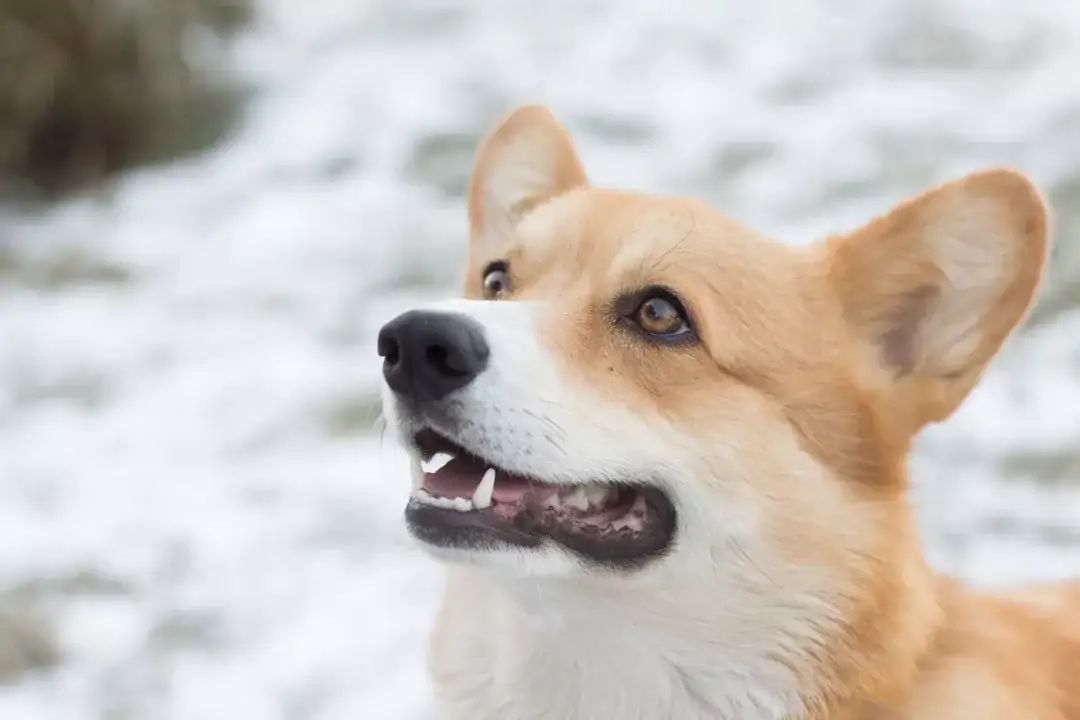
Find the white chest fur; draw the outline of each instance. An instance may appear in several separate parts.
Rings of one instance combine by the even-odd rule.
[[[605,598],[570,588],[518,581],[511,587],[489,582],[482,575],[462,570],[452,570],[445,603],[433,641],[431,660],[433,674],[447,719],[458,720],[559,720],[711,719],[767,720],[799,716],[797,684],[789,669],[753,643],[727,646],[722,642],[723,628],[663,614],[632,598]]]

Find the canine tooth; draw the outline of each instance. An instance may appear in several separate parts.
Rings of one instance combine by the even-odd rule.
[[[455,458],[455,455],[444,452],[437,452],[428,461],[421,461],[421,466],[425,473],[431,474],[436,473],[443,468],[447,464]]]
[[[474,492],[472,499],[473,506],[478,509],[484,509],[491,506],[493,490],[496,477],[496,470],[493,468],[488,468],[485,472],[480,483]]]
[[[473,504],[470,499],[463,497],[458,497],[452,500],[452,507],[456,510],[462,512],[467,512],[473,509]]]
[[[423,482],[425,474],[421,463],[417,462],[410,462],[410,476],[413,482],[413,487],[419,490]]]

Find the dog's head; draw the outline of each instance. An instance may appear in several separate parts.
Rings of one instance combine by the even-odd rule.
[[[591,187],[565,131],[545,108],[523,107],[510,115],[482,142],[468,195],[471,236],[464,299],[407,311],[381,328],[378,344],[383,359],[385,416],[414,457],[414,489],[405,514],[411,533],[444,558],[535,575],[577,575],[605,579],[645,576],[662,568],[745,580],[756,572],[778,586],[845,590],[857,574],[872,575],[909,533],[904,464],[911,439],[924,424],[945,418],[960,404],[1033,300],[1046,254],[1046,211],[1030,181],[1012,170],[985,171],[933,189],[852,233],[798,248],[775,242],[696,201]]]

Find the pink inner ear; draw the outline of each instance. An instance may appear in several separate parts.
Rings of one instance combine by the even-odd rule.
[[[509,113],[481,143],[470,182],[469,203],[469,217],[474,239],[504,238],[524,214],[539,204],[586,183],[586,177],[569,135],[563,126],[548,109],[535,105],[524,105]]]
[[[877,337],[877,343],[881,349],[883,360],[900,377],[908,374],[914,370],[919,358],[919,324],[932,312],[934,304],[940,296],[940,288],[932,285],[923,285],[897,299],[895,307],[888,309],[879,321],[883,327]]]

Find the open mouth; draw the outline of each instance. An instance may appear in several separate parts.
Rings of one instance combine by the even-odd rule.
[[[674,538],[676,524],[675,509],[665,492],[651,485],[602,482],[556,484],[506,471],[430,430],[422,430],[413,439],[424,472],[422,486],[413,492],[405,512],[410,533],[431,545],[464,549],[496,549],[501,546],[536,547],[552,541],[594,562],[617,565],[638,565],[665,552]]]

